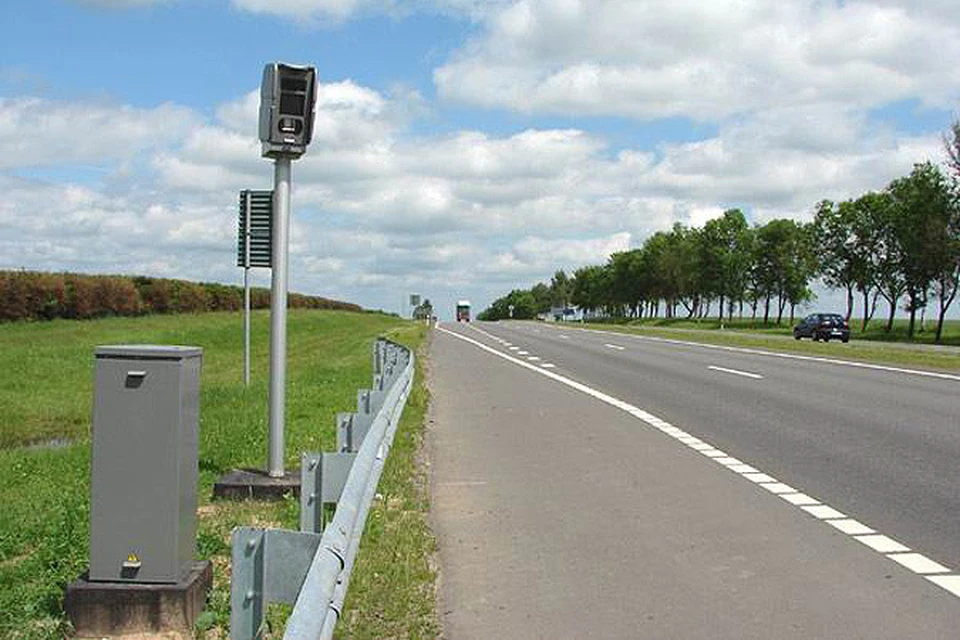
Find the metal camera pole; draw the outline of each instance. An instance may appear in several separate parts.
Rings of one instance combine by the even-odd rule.
[[[285,380],[288,285],[288,250],[290,206],[291,157],[280,155],[275,160],[274,209],[272,256],[270,366],[268,468],[268,474],[272,477],[284,477],[284,463]]]
[[[288,257],[291,179],[291,162],[304,154],[312,136],[316,95],[316,69],[308,66],[297,66],[280,63],[269,63],[264,67],[259,118],[259,135],[262,145],[262,156],[275,160],[275,166],[271,234],[271,317],[268,451],[268,475],[272,478],[284,478],[284,439],[288,288]]]
[[[244,256],[243,260],[244,268],[244,382],[246,387],[250,387],[250,339],[251,323],[250,316],[251,312],[250,285],[249,277],[251,265],[251,203],[251,193],[247,191],[243,194],[244,200],[243,237]]]
[[[299,474],[285,472],[285,398],[287,341],[289,244],[291,209],[291,167],[293,161],[303,156],[312,138],[317,88],[317,76],[315,67],[273,63],[264,66],[260,92],[258,134],[261,144],[261,156],[274,161],[274,190],[241,191],[241,215],[247,215],[244,242],[239,258],[245,267],[271,267],[270,355],[268,397],[267,470],[234,470],[214,485],[214,496],[236,498],[278,498],[285,492],[299,486]],[[245,361],[245,381],[249,382],[249,346]],[[246,324],[244,341],[249,345],[249,324]]]

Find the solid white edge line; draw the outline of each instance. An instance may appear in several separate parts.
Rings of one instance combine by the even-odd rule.
[[[711,453],[724,454],[716,449],[698,450],[708,458],[750,480],[798,508],[819,519],[905,568],[925,578],[960,599],[960,575],[952,575],[952,570],[921,554],[913,552],[905,545],[853,519],[812,497],[782,483],[733,457],[724,455],[712,457]],[[482,343],[438,326],[439,330],[517,365],[545,376],[612,406],[622,410],[691,448],[695,445],[708,444],[704,441],[637,407],[584,384],[544,369],[554,367],[549,363],[535,366],[487,346]],[[476,328],[478,332],[496,340],[492,335]],[[927,575],[933,573],[947,575]]]

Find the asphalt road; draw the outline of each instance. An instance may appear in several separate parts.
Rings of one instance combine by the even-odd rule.
[[[959,379],[744,352],[524,323],[442,325],[432,345],[433,427],[431,431],[435,523],[441,556],[441,598],[447,637],[574,638],[960,638],[960,540],[956,534],[960,518],[960,422]]]

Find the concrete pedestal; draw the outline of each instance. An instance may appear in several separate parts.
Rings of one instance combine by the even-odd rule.
[[[242,500],[246,499],[279,500],[286,494],[292,494],[295,498],[300,496],[300,474],[299,469],[287,472],[283,477],[277,478],[271,477],[264,471],[248,469],[241,469],[232,471],[219,479],[214,486],[213,495],[214,499],[225,499]]]
[[[176,584],[150,584],[107,582],[90,582],[86,574],[66,587],[64,607],[75,628],[77,637],[102,637],[138,633],[177,632],[190,638],[197,618],[203,610],[207,595],[213,584],[212,564],[208,561],[197,561],[183,580]]]

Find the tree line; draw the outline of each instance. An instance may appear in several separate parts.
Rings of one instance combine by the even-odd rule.
[[[816,205],[812,222],[778,219],[750,227],[741,209],[730,209],[698,228],[676,223],[671,230],[654,233],[639,248],[612,254],[605,264],[580,267],[570,276],[558,270],[549,283],[538,283],[530,289],[516,289],[492,303],[479,319],[530,318],[575,304],[586,317],[639,319],[657,317],[706,318],[714,307],[721,323],[737,314],[743,319],[746,306],[755,322],[761,314],[764,324],[781,323],[787,312],[792,324],[796,308],[815,299],[810,284],[818,278],[828,287],[846,292],[846,320],[852,316],[855,298],[863,302],[863,328],[874,316],[880,299],[887,305],[886,331],[890,332],[898,305],[909,314],[909,336],[914,336],[917,314],[934,303],[937,316],[936,341],[941,341],[944,318],[956,297],[960,275],[960,123],[955,123],[944,141],[949,156],[948,173],[928,161],[914,166],[911,174],[894,180],[884,189],[841,202],[825,200]]]

